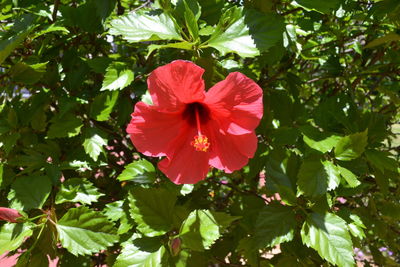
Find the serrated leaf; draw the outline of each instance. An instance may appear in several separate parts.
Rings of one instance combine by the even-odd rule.
[[[11,36],[6,39],[0,41],[0,65],[4,61],[15,48],[18,47],[27,36],[32,28],[20,32],[15,35]]]
[[[364,151],[366,146],[367,146],[368,136],[368,131],[366,130],[363,132],[361,132],[346,136],[341,138],[337,144],[334,151],[335,153],[335,157],[339,160],[345,161],[349,161],[359,157]]]
[[[84,178],[71,178],[62,183],[60,190],[57,194],[55,200],[55,204],[59,204],[67,202],[75,202],[73,203],[79,202],[82,204],[90,204],[94,202],[97,202],[99,197],[104,196],[103,193],[98,192],[98,190],[91,182]]]
[[[214,32],[211,36],[208,42],[208,45],[216,49],[223,55],[230,52],[234,52],[243,57],[252,57],[260,55],[260,52],[267,50],[281,40],[284,29],[283,19],[277,15],[261,13],[254,10],[245,10],[241,8],[234,7],[224,12]]]
[[[107,67],[106,72],[102,85],[101,91],[110,90],[108,91],[120,90],[128,86],[133,81],[134,77],[134,73],[129,69],[122,63],[118,62],[114,62]]]
[[[297,183],[298,187],[298,195],[303,194],[307,196],[314,197],[324,194],[329,190],[331,190],[337,187],[340,181],[340,176],[336,169],[334,164],[328,161],[322,161],[318,158],[312,158],[308,159],[305,159],[300,168],[298,175],[298,179]]]
[[[162,235],[171,230],[173,219],[174,208],[176,200],[176,195],[162,188],[134,188],[129,194],[128,198],[131,216],[138,225],[137,228],[139,231],[147,236],[152,237]]]
[[[130,218],[129,220],[128,215],[129,212],[124,203],[124,201],[120,200],[121,201],[117,201],[107,204],[103,211],[106,216],[111,220],[114,221],[120,221],[120,224],[118,228],[118,233],[119,235],[123,234],[127,232],[134,226],[134,222],[130,222]]]
[[[65,115],[61,116],[56,116],[51,120],[52,124],[51,124],[47,133],[48,138],[55,138],[72,137],[78,135],[83,124],[81,120],[73,114],[71,113],[66,113]]]
[[[305,0],[296,0],[297,3],[302,6],[309,10],[314,10],[319,12],[328,14],[330,13],[337,8],[338,8],[339,2],[338,0],[325,1]]]
[[[122,245],[123,247],[114,264],[113,267],[144,267],[163,266],[162,261],[165,251],[165,247],[161,243],[159,239],[149,238],[136,238],[134,237],[125,242]]]
[[[155,40],[182,40],[182,38],[178,32],[173,21],[170,16],[164,13],[158,14],[142,13],[136,12],[132,12],[111,21],[110,34],[115,35],[121,35],[126,40],[130,42],[137,42]]]
[[[23,243],[26,238],[32,235],[32,231],[28,225],[26,224],[7,223],[3,225],[2,225],[0,229],[0,255],[1,255],[7,251],[12,251],[18,248]]]
[[[384,173],[385,170],[396,171],[399,166],[399,164],[396,160],[392,158],[390,153],[388,152],[381,151],[375,150],[368,150],[364,152],[366,156],[368,161],[383,173]]]
[[[307,246],[316,250],[320,256],[328,261],[341,267],[344,266],[354,266],[353,250],[351,238],[344,220],[337,216],[331,213],[322,214],[318,213],[313,213],[308,216],[301,230],[301,235],[303,243]]]
[[[104,146],[108,145],[107,144],[107,139],[103,138],[102,135],[103,135],[98,129],[94,128],[90,128],[86,130],[85,134],[85,138],[83,144],[84,149],[87,154],[95,161],[97,161],[98,157],[102,151],[104,153],[103,145]]]
[[[312,139],[305,135],[303,135],[303,139],[306,144],[312,148],[321,152],[324,153],[331,151],[336,145],[341,138],[340,136],[333,135],[329,137],[322,140],[317,141]]]
[[[27,176],[23,177],[20,177],[13,182],[11,189],[8,195],[8,198],[11,203],[10,207],[19,210],[24,210],[37,209],[41,208],[46,201],[51,191],[51,180],[46,176]]]
[[[57,222],[56,226],[62,246],[68,250],[68,251],[76,256],[81,255],[89,255],[104,249],[118,241],[119,238],[114,227],[114,224],[110,221],[102,213],[91,210],[84,206],[81,207],[69,209],[67,213]]]
[[[278,244],[292,240],[294,235],[294,231],[296,226],[296,222],[295,215],[292,208],[276,203],[270,203],[262,209],[259,214],[255,225],[254,236],[254,242],[256,246],[254,249],[260,249],[266,247],[272,247]]]
[[[208,210],[193,210],[189,215],[183,223],[179,232],[179,236],[182,241],[182,246],[191,249],[195,251],[203,251],[210,248],[213,243],[220,237],[222,230],[228,226],[233,221],[239,218],[222,213],[215,213]]]
[[[345,180],[350,187],[356,187],[362,183],[358,180],[356,175],[354,174],[349,170],[345,168],[338,165],[336,167],[338,172],[339,172],[342,178],[345,179]]]
[[[155,180],[155,169],[153,165],[153,164],[146,160],[142,159],[142,160],[135,161],[125,166],[125,168],[123,171],[117,178],[120,181],[124,181],[131,180],[138,183],[153,183]]]
[[[94,99],[90,107],[90,116],[94,119],[98,121],[105,121],[109,119],[109,116],[113,109],[117,101],[119,95],[119,91],[114,91],[112,92],[104,92],[97,95]]]
[[[33,64],[34,65],[29,65],[23,62],[19,62],[12,66],[12,67],[9,72],[9,73],[15,82],[19,82],[27,84],[33,84],[40,80],[43,75],[44,75],[46,71],[46,67],[48,62]]]

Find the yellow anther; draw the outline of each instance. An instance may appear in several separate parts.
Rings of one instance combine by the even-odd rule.
[[[197,151],[207,152],[208,148],[210,147],[210,143],[208,142],[208,138],[206,136],[202,135],[197,135],[194,137],[194,141],[191,142],[191,144],[196,150]]]

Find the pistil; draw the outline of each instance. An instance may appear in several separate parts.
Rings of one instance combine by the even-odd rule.
[[[197,151],[207,152],[210,146],[210,142],[209,144],[208,139],[205,135],[202,134],[201,130],[201,126],[198,109],[196,107],[195,110],[195,116],[196,120],[197,132],[198,133],[195,137],[194,135],[194,141],[191,142],[191,144],[196,150]]]

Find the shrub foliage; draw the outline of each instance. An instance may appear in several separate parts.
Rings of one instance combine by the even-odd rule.
[[[0,206],[18,210],[23,216],[18,223],[0,223],[0,253],[22,249],[17,266],[47,266],[47,258],[59,258],[58,266],[88,266],[96,263],[111,266],[316,266],[354,266],[357,261],[385,266],[394,266],[400,263],[400,209],[399,142],[400,68],[400,2],[396,0],[337,0],[323,1],[247,0],[243,1],[209,0],[142,1],[136,0],[58,0],[33,1],[0,0]],[[134,149],[125,131],[135,102],[150,100],[145,79],[153,69],[177,59],[191,60],[205,69],[204,79],[208,88],[233,71],[240,71],[257,82],[264,89],[264,115],[257,132],[259,142],[256,154],[246,167],[231,174],[212,169],[205,180],[195,185],[174,185],[157,168],[158,159],[145,157]]]

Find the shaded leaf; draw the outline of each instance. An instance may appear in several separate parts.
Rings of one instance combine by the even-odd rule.
[[[73,114],[71,113],[66,113],[65,115],[61,116],[56,116],[50,121],[52,122],[47,133],[48,138],[55,138],[72,137],[78,135],[82,126],[83,126],[81,119],[80,119]]]
[[[24,177],[20,177],[14,181],[11,187],[8,197],[11,203],[10,207],[19,210],[24,210],[37,209],[41,208],[46,201],[51,191],[51,180],[46,176],[26,176]]]
[[[173,220],[174,208],[176,200],[176,195],[162,188],[134,188],[129,194],[128,198],[131,216],[138,225],[137,228],[140,232],[150,237],[162,235],[171,230]]]

